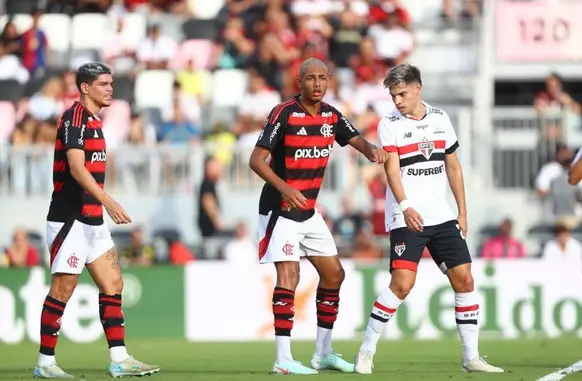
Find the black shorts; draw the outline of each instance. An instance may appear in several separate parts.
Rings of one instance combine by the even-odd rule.
[[[424,250],[427,247],[433,259],[444,274],[449,269],[463,264],[472,262],[468,247],[466,242],[456,220],[452,220],[438,225],[424,227],[423,232],[414,232],[405,227],[392,230],[390,238],[391,243],[390,254],[390,270],[397,269],[405,269],[416,271]]]

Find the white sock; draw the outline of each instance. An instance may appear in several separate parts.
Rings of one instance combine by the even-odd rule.
[[[390,289],[385,289],[379,296],[374,304],[365,334],[365,339],[359,351],[375,353],[378,341],[383,333],[385,327],[394,315],[402,302]]]
[[[455,316],[458,330],[462,344],[463,354],[463,361],[467,362],[472,360],[479,356],[478,347],[478,342],[479,328],[478,323],[479,309],[477,293],[473,292],[463,293],[455,293]]]
[[[318,326],[317,331],[315,351],[316,355],[320,357],[325,357],[332,353],[331,341],[332,333],[332,329],[323,328]]]
[[[117,363],[122,362],[127,359],[129,355],[125,346],[115,346],[117,347],[112,347],[109,349],[110,353],[110,358],[112,362],[116,362]]]
[[[275,336],[276,348],[276,363],[280,364],[284,362],[289,360],[293,360],[291,352],[291,336]]]
[[[43,367],[51,365],[56,363],[56,359],[54,355],[53,356],[41,354],[39,354],[39,356],[37,364],[39,367]]]

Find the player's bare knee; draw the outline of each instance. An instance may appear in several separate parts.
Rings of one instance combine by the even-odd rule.
[[[300,277],[299,272],[299,262],[280,262],[276,263],[277,277],[277,287],[279,287],[291,290],[295,290],[299,282]]]
[[[448,274],[451,285],[454,291],[458,293],[465,293],[474,291],[474,280],[469,266],[462,265],[456,268],[451,269]]]
[[[77,285],[78,281],[78,275],[72,274],[55,274],[52,278],[50,287],[49,296],[64,303],[67,303],[71,297]]]
[[[451,279],[451,284],[454,291],[458,293],[465,293],[474,291],[474,280],[471,273],[466,273]]]
[[[400,299],[403,300],[408,296],[412,289],[414,285],[414,283],[413,282],[401,281],[397,281],[395,282],[391,282],[389,289]]]

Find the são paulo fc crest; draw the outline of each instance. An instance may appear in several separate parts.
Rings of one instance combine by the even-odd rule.
[[[401,256],[404,252],[406,249],[406,245],[403,243],[397,243],[394,248],[395,253],[399,256]]]
[[[421,154],[427,159],[429,159],[431,155],[435,148],[434,142],[430,142],[426,141],[424,142],[420,142],[418,145],[418,149]]]

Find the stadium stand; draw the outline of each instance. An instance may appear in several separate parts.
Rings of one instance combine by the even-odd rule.
[[[478,1],[461,2],[434,0],[335,1],[331,0],[255,1],[247,8],[238,7],[236,1],[206,0],[77,2],[73,1],[48,1],[43,9],[33,0],[6,0],[6,14],[0,16],[0,148],[0,188],[3,209],[24,198],[32,211],[9,222],[0,220],[0,246],[9,246],[13,229],[24,225],[33,235],[41,232],[46,200],[52,189],[48,177],[56,122],[63,109],[78,97],[70,72],[86,61],[99,60],[113,67],[115,74],[115,103],[103,113],[105,134],[111,151],[109,188],[137,211],[137,221],[147,227],[150,236],[169,247],[176,238],[186,242],[197,256],[219,258],[218,248],[233,238],[232,229],[241,219],[253,227],[252,215],[261,183],[249,171],[245,162],[269,110],[278,101],[294,94],[298,63],[308,56],[320,57],[330,63],[334,81],[326,99],[349,117],[367,137],[374,140],[377,119],[391,107],[391,99],[380,83],[389,67],[405,60],[419,65],[423,72],[425,99],[430,103],[446,109],[458,130],[470,197],[475,238],[469,239],[476,256],[486,240],[495,236],[502,218],[515,216],[515,232],[528,246],[528,255],[538,255],[544,242],[551,238],[553,219],[536,228],[545,207],[531,188],[542,165],[554,159],[558,140],[572,149],[582,145],[580,126],[581,77],[566,65],[560,83],[543,89],[548,70],[523,75],[516,63],[496,56],[495,15]],[[344,194],[354,194],[352,214],[370,221],[361,228],[381,232],[370,217],[374,205],[370,190],[378,169],[364,163],[347,150],[336,151],[326,179],[321,205],[333,220],[346,216],[338,206]],[[203,176],[203,162],[206,155],[213,155],[225,165],[221,198],[227,228],[220,237],[201,241],[196,224],[198,188]],[[375,245],[388,242],[382,235],[361,235],[359,239]],[[356,251],[349,238],[342,252],[347,256]],[[491,192],[500,194],[483,202],[475,201]],[[545,202],[561,195],[550,193]],[[521,205],[529,211],[516,210]]]

